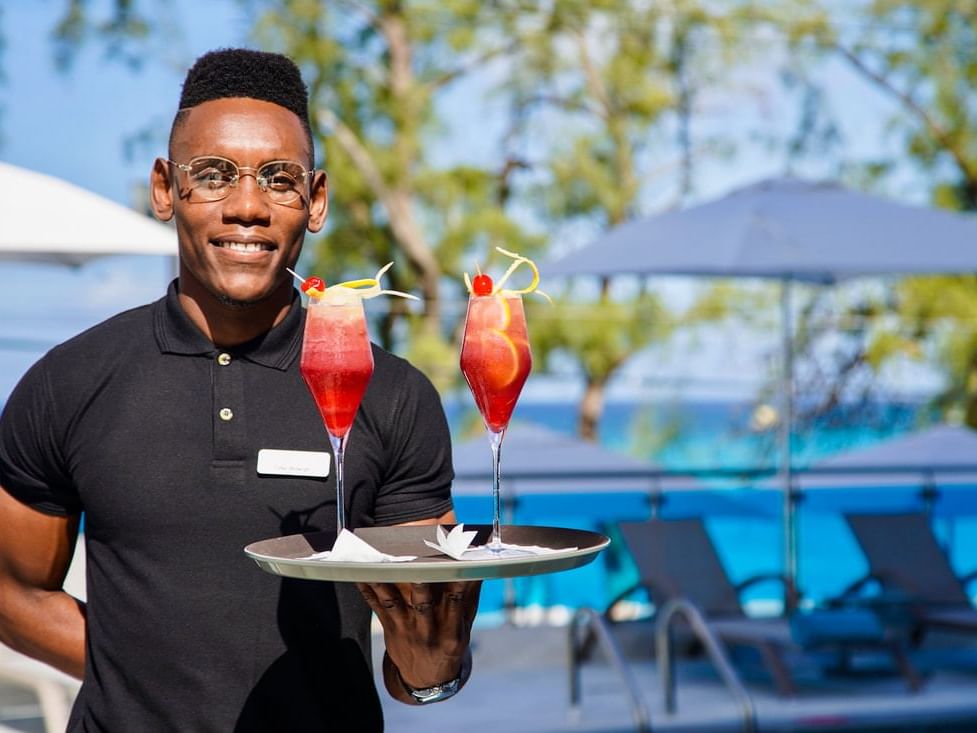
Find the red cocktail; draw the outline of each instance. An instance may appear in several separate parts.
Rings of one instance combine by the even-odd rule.
[[[337,534],[345,527],[343,474],[345,445],[356,413],[373,372],[373,359],[362,302],[359,296],[343,297],[328,294],[320,298],[311,298],[307,312],[300,366],[300,372],[310,391],[323,419],[335,455],[337,498]]]
[[[503,556],[518,556],[528,554],[524,551],[503,546],[500,534],[501,496],[501,444],[517,401],[532,367],[532,359],[522,299],[519,291],[502,290],[501,286],[518,264],[527,263],[533,270],[534,280],[527,292],[533,290],[538,281],[535,266],[526,258],[499,250],[517,261],[495,287],[490,277],[480,274],[472,282],[466,278],[470,293],[460,362],[460,366],[488,430],[493,460],[493,528],[488,550]]]
[[[504,431],[510,420],[518,398],[532,367],[532,361],[522,300],[518,295],[498,295],[472,296],[469,301],[460,365],[478,408],[488,429],[494,432]]]

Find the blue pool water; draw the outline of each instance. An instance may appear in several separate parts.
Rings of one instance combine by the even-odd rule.
[[[600,442],[604,447],[649,459],[663,467],[679,470],[775,465],[776,451],[772,438],[749,430],[749,406],[737,403],[693,402],[676,405],[609,404],[601,424]],[[836,594],[867,571],[866,564],[841,516],[840,511],[915,511],[923,508],[915,488],[883,490],[839,490],[828,498],[807,501],[798,509],[798,583],[806,598],[815,602]],[[717,491],[701,495],[667,497],[661,516],[703,515],[731,577],[736,582],[758,573],[775,572],[783,568],[779,496],[774,492],[758,493],[723,481],[713,481]],[[576,570],[534,578],[520,579],[508,585],[498,580],[484,585],[481,612],[489,617],[500,610],[507,587],[520,606],[601,608],[637,578],[632,564],[618,542],[591,564]],[[926,418],[920,406],[908,404],[880,407],[860,420],[830,420],[801,432],[796,439],[795,465],[804,466],[824,456],[869,444],[910,431]],[[646,496],[623,493],[599,496],[530,497],[518,504],[515,523],[583,528],[614,534],[614,519],[643,519],[650,514]],[[977,568],[977,489],[963,489],[953,511],[936,514],[935,528],[948,547],[953,563],[961,573]],[[537,423],[571,435],[575,433],[575,405],[528,402],[517,407],[516,419]],[[478,524],[490,520],[489,496],[456,498],[460,520]],[[445,405],[457,440],[475,423],[464,401]],[[776,583],[758,585],[746,599],[759,602],[779,600],[781,588]]]

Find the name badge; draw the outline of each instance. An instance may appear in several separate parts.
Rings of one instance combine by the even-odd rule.
[[[258,451],[257,466],[257,473],[264,475],[294,476],[320,478],[325,478],[329,477],[331,454],[327,452],[268,449],[262,449]]]

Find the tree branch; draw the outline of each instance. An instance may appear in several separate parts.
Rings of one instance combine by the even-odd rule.
[[[427,85],[433,90],[437,90],[449,84],[459,77],[463,76],[478,66],[488,62],[496,58],[509,54],[518,48],[519,44],[515,41],[505,46],[490,50],[453,69],[444,72],[430,81]]]
[[[604,109],[603,117],[608,120],[613,114],[612,104],[606,88],[590,56],[583,32],[576,32],[576,38],[588,90]]]
[[[359,170],[377,198],[382,201],[388,200],[390,196],[390,191],[378,166],[369,151],[353,130],[342,121],[330,108],[320,108],[317,114],[320,121],[332,130],[337,141]]]
[[[890,79],[869,67],[856,53],[840,44],[835,43],[833,48],[858,71],[884,91],[898,100],[911,112],[916,115],[928,131],[944,148],[952,157],[969,182],[977,181],[977,172],[970,163],[949,134],[910,93],[897,89]]]

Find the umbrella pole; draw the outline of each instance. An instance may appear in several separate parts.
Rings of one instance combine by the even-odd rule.
[[[796,608],[797,602],[796,580],[797,572],[795,505],[792,464],[792,435],[794,419],[794,357],[792,303],[792,281],[786,276],[781,283],[782,371],[780,432],[779,437],[781,458],[780,463],[780,475],[783,491],[782,503],[784,582],[784,614],[788,614]]]

